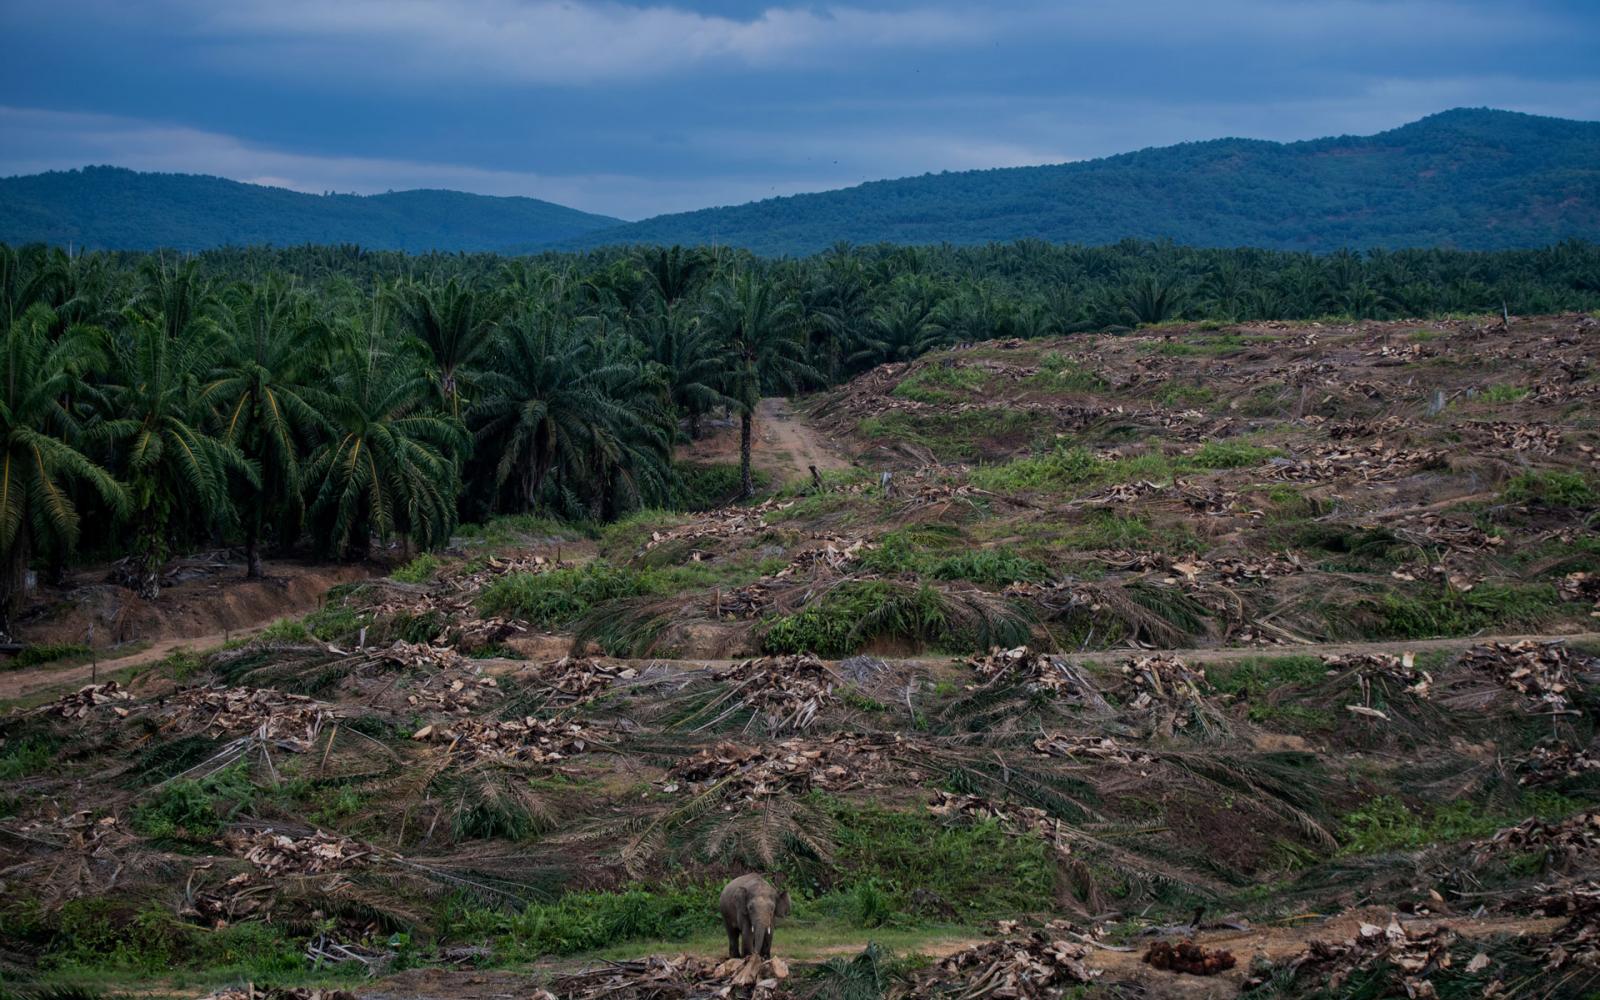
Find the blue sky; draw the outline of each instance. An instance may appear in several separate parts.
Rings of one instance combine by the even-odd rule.
[[[1485,106],[1600,120],[1600,0],[1485,2],[1430,0],[1119,0],[1086,3],[871,0],[839,4],[537,0],[0,0],[0,176],[108,162],[146,170],[201,172],[301,189],[367,192],[423,187],[528,195],[628,218],[935,171],[1057,162],[1222,135],[1285,139],[1379,131],[1452,106]]]

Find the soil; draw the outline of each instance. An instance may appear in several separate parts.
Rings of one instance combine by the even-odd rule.
[[[752,444],[752,466],[767,475],[774,485],[810,480],[809,466],[814,466],[820,471],[848,468],[851,463],[829,439],[797,415],[790,401],[779,396],[760,400],[756,414]],[[737,419],[726,421],[707,421],[705,435],[680,453],[683,460],[695,463],[737,463],[739,459],[739,428]]]
[[[283,561],[268,561],[263,579],[245,580],[241,563],[163,589],[155,601],[144,600],[127,588],[104,582],[104,569],[84,570],[67,587],[45,589],[16,632],[27,643],[57,643],[89,645],[99,653],[97,662],[0,672],[0,700],[24,697],[49,688],[88,681],[92,675],[159,661],[178,648],[206,649],[248,635],[280,619],[300,615],[319,606],[330,587],[383,572],[377,565],[315,565]]]

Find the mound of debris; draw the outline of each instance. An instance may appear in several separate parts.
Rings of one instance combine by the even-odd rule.
[[[747,660],[715,675],[717,681],[731,684],[733,688],[716,703],[730,705],[716,719],[701,728],[710,728],[726,717],[744,709],[754,710],[764,721],[770,731],[801,730],[815,723],[822,709],[835,701],[835,676],[825,663],[811,655],[787,655]]]
[[[1502,686],[1525,697],[1529,711],[1534,714],[1567,715],[1581,714],[1572,704],[1569,693],[1575,689],[1574,670],[1583,665],[1582,658],[1573,654],[1562,640],[1545,641],[1523,640],[1513,644],[1495,643],[1474,647],[1462,654],[1460,665],[1489,675]]]
[[[1502,449],[1534,453],[1550,453],[1559,449],[1563,439],[1561,432],[1555,427],[1544,423],[1524,424],[1501,421],[1470,421],[1460,425],[1463,430]]]
[[[252,731],[257,738],[270,741],[280,748],[296,752],[308,752],[327,720],[337,718],[332,707],[307,696],[287,693],[268,688],[193,687],[181,690],[161,702],[165,728],[188,734],[219,735]]]
[[[1430,673],[1415,668],[1415,654],[1409,651],[1399,656],[1380,653],[1361,653],[1338,656],[1324,656],[1323,661],[1330,672],[1351,673],[1362,696],[1359,704],[1345,706],[1352,713],[1380,718],[1388,718],[1381,710],[1372,708],[1372,690],[1375,685],[1388,689],[1393,685],[1395,689],[1384,691],[1386,702],[1402,691],[1418,698],[1428,698],[1434,681]]]
[[[782,959],[762,960],[757,957],[713,961],[687,954],[670,958],[657,956],[627,962],[607,962],[605,966],[555,978],[548,989],[535,989],[529,1000],[703,1000],[736,997],[758,1000],[780,1000],[793,994],[782,987],[790,972]]]
[[[468,759],[501,762],[553,763],[594,749],[603,744],[600,734],[575,721],[545,720],[530,716],[519,720],[492,721],[466,720],[450,726],[427,725],[413,733],[412,740],[446,744],[446,754],[464,756]]]
[[[257,987],[253,984],[247,984],[241,987],[229,987],[206,995],[200,1000],[356,1000],[355,994],[346,990],[315,987]]]
[[[1160,654],[1127,660],[1121,668],[1122,681],[1114,692],[1126,714],[1147,717],[1152,731],[1169,737],[1195,723],[1203,727],[1223,727],[1223,716],[1205,695],[1211,690],[1202,668],[1192,667],[1176,657]]]
[[[1270,461],[1271,476],[1283,481],[1318,482],[1350,478],[1360,482],[1379,482],[1400,478],[1418,467],[1436,463],[1445,457],[1445,452],[1437,449],[1398,449],[1388,447],[1379,439],[1365,445],[1319,444],[1314,447],[1309,455],[1298,460],[1276,459]]]
[[[1032,742],[1035,752],[1041,755],[1076,760],[1087,760],[1140,766],[1150,763],[1153,759],[1147,754],[1127,749],[1110,737],[1074,736],[1056,733],[1043,735]]]
[[[994,650],[987,656],[968,659],[968,663],[988,684],[1018,682],[1026,684],[1030,690],[1041,691],[1084,705],[1108,711],[1109,707],[1089,679],[1061,657],[1035,652],[1023,645],[1009,650]]]
[[[1498,831],[1492,838],[1477,845],[1475,859],[1479,864],[1492,855],[1519,856],[1537,853],[1543,854],[1547,868],[1559,871],[1569,871],[1600,854],[1600,811],[1590,810],[1553,823],[1531,818],[1517,825]]]
[[[41,714],[58,716],[70,720],[86,718],[100,708],[109,706],[118,717],[126,717],[130,711],[122,704],[133,700],[132,694],[113,680],[100,684],[87,685],[38,709]]]
[[[1600,882],[1588,881],[1551,891],[1534,901],[1535,908],[1546,916],[1567,918],[1567,922],[1551,933],[1544,951],[1547,968],[1557,970],[1572,965],[1580,965],[1590,969],[1600,968]]]
[[[1335,995],[1353,974],[1385,966],[1394,980],[1388,988],[1406,996],[1413,999],[1434,997],[1436,993],[1430,979],[1434,971],[1451,966],[1450,948],[1456,939],[1455,933],[1442,925],[1429,928],[1402,925],[1396,917],[1385,927],[1363,922],[1356,937],[1340,942],[1313,939],[1301,954],[1288,962],[1286,968],[1295,981],[1307,979]]]
[[[757,800],[786,792],[803,792],[814,788],[836,793],[881,784],[891,773],[907,781],[917,782],[922,776],[916,769],[899,767],[894,753],[907,748],[905,738],[897,733],[868,736],[840,732],[817,740],[791,739],[763,748],[724,742],[679,761],[667,773],[663,790],[674,793],[682,784],[720,787],[733,798]]]
[[[1157,941],[1151,944],[1141,960],[1156,969],[1202,976],[1212,976],[1235,967],[1238,961],[1231,952],[1222,949],[1208,950],[1189,939],[1183,939],[1175,944],[1167,941]]]
[[[534,683],[548,687],[552,692],[556,701],[573,704],[587,703],[605,693],[615,682],[634,679],[638,674],[632,667],[610,667],[590,658],[569,656],[553,661],[547,661],[523,675]]]
[[[918,975],[911,995],[919,997],[959,997],[966,1000],[991,997],[1000,1000],[1057,1000],[1069,986],[1091,983],[1104,972],[1087,965],[1090,947],[1065,939],[1063,924],[1053,923],[1046,928],[969,947],[944,958],[933,969]]]
[[[1519,775],[1518,784],[1532,786],[1573,777],[1587,771],[1600,770],[1600,756],[1591,748],[1581,750],[1560,739],[1539,744],[1532,748],[1528,754],[1517,762],[1516,769]]]
[[[1600,618],[1600,574],[1580,571],[1568,574],[1558,583],[1558,593],[1562,600],[1572,602],[1589,602],[1593,604],[1592,617]]]
[[[231,831],[224,835],[223,844],[230,852],[254,865],[264,875],[271,878],[287,875],[312,875],[367,867],[376,856],[375,850],[348,837],[332,835],[319,830],[309,836],[299,838],[266,830],[257,831]]]
[[[1020,835],[1038,835],[1049,841],[1057,853],[1064,856],[1071,854],[1071,845],[1063,836],[1067,831],[1059,821],[1040,808],[1020,805],[1000,805],[979,796],[952,793],[938,790],[935,799],[926,806],[929,812],[940,818],[973,821],[992,820],[1005,829]]]

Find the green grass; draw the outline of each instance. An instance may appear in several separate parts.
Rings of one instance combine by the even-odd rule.
[[[711,586],[736,586],[760,576],[760,566],[747,562],[721,566],[699,562],[654,568],[618,567],[600,559],[577,567],[565,567],[538,573],[509,574],[491,583],[479,596],[479,607],[485,614],[504,615],[523,620],[538,628],[570,627],[599,606],[615,600],[652,595],[664,596]]]
[[[863,556],[862,565],[864,570],[889,575],[908,573],[940,580],[963,580],[996,587],[1019,581],[1037,581],[1049,577],[1049,570],[1043,563],[1024,557],[1009,547],[971,548],[951,529],[940,526],[922,526],[901,529],[888,533],[879,540],[877,548],[870,550]],[[959,544],[963,546],[961,552],[946,551]]]
[[[906,925],[938,918],[919,907],[917,890],[930,893],[952,906],[961,922],[1049,910],[1054,900],[1055,864],[1049,847],[1039,835],[1006,831],[993,821],[949,824],[923,811],[899,811],[819,796],[831,819],[830,832],[834,847],[830,863],[795,855],[782,866],[793,892],[812,903],[805,909],[855,926]]]
[[[1576,471],[1527,471],[1512,478],[1503,486],[1502,495],[1507,502],[1521,504],[1538,504],[1546,506],[1581,509],[1595,506],[1597,502],[1597,491],[1590,479],[1584,473]]]
[[[933,410],[914,413],[896,410],[860,421],[856,433],[864,439],[914,443],[926,447],[943,459],[980,457],[994,442],[1025,441],[1037,430],[1037,416],[1022,410],[994,407],[955,412]]]
[[[499,515],[480,523],[459,525],[452,539],[471,546],[492,548],[521,545],[537,541],[572,541],[595,536],[598,526],[582,522],[574,523],[531,514]]]
[[[1046,391],[1063,392],[1098,392],[1108,388],[1108,383],[1100,375],[1057,352],[1047,352],[1041,359],[1039,371],[1024,382],[1027,387]]]
[[[86,645],[69,643],[45,643],[29,645],[15,654],[6,665],[8,668],[20,669],[68,659],[88,656],[92,652]]]
[[[53,740],[41,737],[28,737],[9,743],[0,750],[0,780],[16,780],[44,773],[55,766],[58,747]]]
[[[731,504],[742,490],[740,467],[737,463],[720,463],[704,464],[678,462],[673,464],[673,471],[669,507],[675,511],[691,512],[712,510]],[[764,490],[770,478],[759,469],[752,469],[752,478],[758,491]]]
[[[367,615],[335,596],[334,592],[330,591],[324,606],[305,616],[302,623],[307,632],[316,638],[325,642],[349,641],[355,638],[361,627],[372,623]]]
[[[1392,591],[1371,603],[1377,614],[1376,637],[1412,639],[1469,635],[1480,630],[1510,627],[1536,627],[1558,615],[1564,606],[1554,587],[1548,584],[1494,584],[1484,583],[1465,593],[1454,591],[1441,594],[1421,595]]]
[[[250,781],[246,765],[241,762],[200,779],[181,779],[170,781],[156,789],[135,806],[132,815],[132,828],[147,837],[189,840],[203,840],[217,835],[227,821],[240,812],[249,809],[255,798],[256,789]]]
[[[981,388],[988,378],[981,369],[932,363],[922,366],[902,380],[891,393],[896,397],[933,404],[945,404],[958,402],[972,391]]]
[[[1518,401],[1529,395],[1530,390],[1525,387],[1502,384],[1497,384],[1488,387],[1481,393],[1480,397],[1483,401],[1491,403],[1506,403]]]
[[[1370,800],[1343,818],[1339,835],[1342,853],[1353,855],[1369,854],[1395,850],[1412,850],[1434,845],[1489,837],[1502,827],[1513,825],[1532,815],[1547,821],[1561,819],[1580,807],[1580,803],[1551,792],[1532,792],[1523,796],[1519,809],[1513,812],[1490,810],[1469,801],[1454,801],[1420,811],[1414,810],[1397,797],[1387,794]]]
[[[768,619],[762,637],[762,649],[770,654],[811,652],[830,659],[846,656],[877,640],[895,640],[957,652],[981,651],[992,645],[1015,645],[1027,639],[1027,624],[1011,612],[962,608],[928,585],[908,586],[885,580],[846,581],[794,613]]]
[[[1322,680],[1328,670],[1319,657],[1307,655],[1276,657],[1250,657],[1234,663],[1208,665],[1206,669],[1207,678],[1220,693],[1232,695],[1254,701],[1280,686],[1303,684]]]
[[[69,900],[53,913],[29,900],[0,910],[0,924],[6,925],[8,938],[14,945],[28,945],[42,952],[41,967],[50,979],[67,982],[104,976],[169,977],[180,982],[196,978],[208,982],[247,980],[280,982],[308,975],[303,940],[294,937],[282,925],[249,920],[213,930],[184,921],[155,903],[138,910],[118,899],[93,898]]]
[[[414,584],[426,583],[436,575],[444,562],[434,553],[423,553],[390,574],[391,578],[399,582]]]
[[[297,642],[306,640],[311,633],[304,622],[292,619],[285,618],[276,620],[261,630],[257,637],[259,640],[271,642]]]
[[[566,894],[553,901],[531,903],[519,911],[489,909],[459,900],[447,908],[442,929],[446,939],[490,942],[499,961],[532,961],[548,955],[568,955],[646,938],[680,941],[696,935],[707,936],[721,927],[715,898],[720,887],[704,886],[656,889],[632,888],[617,892],[583,892]]]
[[[1081,447],[1058,446],[1045,454],[1017,459],[998,465],[985,466],[973,471],[969,479],[975,486],[997,492],[1015,492],[1027,490],[1065,490],[1072,487],[1139,481],[1170,482],[1173,477],[1191,472],[1227,469],[1257,465],[1278,454],[1278,450],[1243,442],[1209,442],[1187,456],[1171,457],[1154,450],[1138,455],[1121,458],[1103,459]]]

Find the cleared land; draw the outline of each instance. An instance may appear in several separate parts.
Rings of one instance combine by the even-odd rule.
[[[975,996],[1011,985],[1024,996],[1585,996],[1600,986],[1596,712],[1600,545],[1596,538],[1600,319],[1572,314],[1512,321],[1156,327],[1127,335],[984,343],[882,368],[788,410],[764,405],[756,462],[780,488],[754,503],[693,514],[646,514],[593,530],[516,518],[494,523],[384,579],[343,581],[316,610],[219,649],[180,654],[118,675],[115,685],[33,696],[0,724],[0,878],[7,901],[5,963],[52,982],[135,982],[192,995],[226,983],[325,983],[373,996],[773,996]],[[780,875],[798,900],[775,949],[793,965],[769,985],[734,985],[713,903],[722,879],[753,868]],[[1215,975],[1174,972],[1156,944],[1189,940],[1176,956]]]

